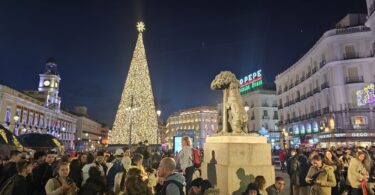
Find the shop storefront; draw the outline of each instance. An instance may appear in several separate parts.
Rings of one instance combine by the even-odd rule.
[[[356,130],[352,131],[348,131],[339,133],[329,133],[316,135],[319,141],[319,147],[324,148],[328,148],[333,146],[336,147],[357,146],[361,146],[365,147],[368,146],[375,145],[375,131],[360,131]]]

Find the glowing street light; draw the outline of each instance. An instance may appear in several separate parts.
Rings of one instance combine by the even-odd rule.
[[[246,112],[248,112],[250,108],[247,102],[245,102],[244,108]]]

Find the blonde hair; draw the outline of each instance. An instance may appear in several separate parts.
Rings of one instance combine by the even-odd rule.
[[[184,136],[183,138],[182,136],[182,141],[185,141],[187,145],[187,146],[191,146],[191,141],[189,137],[188,136]]]

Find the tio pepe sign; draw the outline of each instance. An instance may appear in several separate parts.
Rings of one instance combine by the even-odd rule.
[[[251,73],[244,77],[240,79],[240,86],[241,84],[240,93],[242,94],[252,90],[259,87],[263,85],[262,74],[262,70],[260,69],[256,71],[252,73]]]

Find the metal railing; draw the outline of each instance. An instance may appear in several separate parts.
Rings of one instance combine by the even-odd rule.
[[[329,88],[329,86],[328,82],[324,82],[321,86],[321,90],[328,88]]]
[[[355,59],[359,58],[359,53],[355,52],[347,52],[349,53],[344,53],[343,58],[344,60]]]
[[[353,83],[360,83],[364,81],[363,76],[353,76],[355,77],[351,76],[353,77],[345,77],[345,82],[346,84]]]
[[[313,94],[315,94],[320,92],[320,90],[317,86],[317,88],[313,89]]]
[[[324,60],[323,60],[319,63],[321,69],[323,67],[326,65],[326,61]]]

